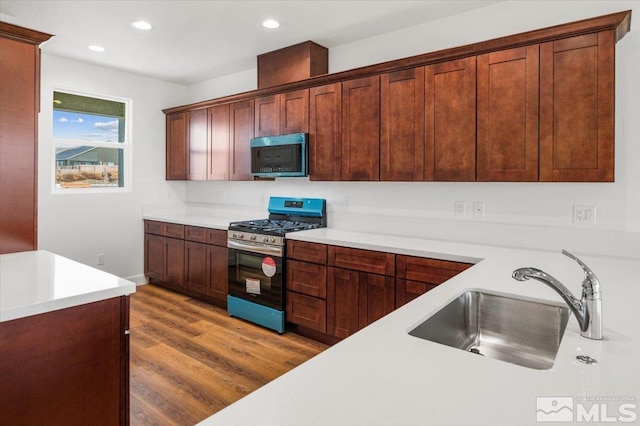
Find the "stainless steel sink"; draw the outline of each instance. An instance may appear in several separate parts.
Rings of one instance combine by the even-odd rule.
[[[410,335],[487,357],[534,369],[548,369],[552,367],[570,315],[569,309],[563,305],[536,301],[524,298],[478,291],[465,292],[411,330]]]

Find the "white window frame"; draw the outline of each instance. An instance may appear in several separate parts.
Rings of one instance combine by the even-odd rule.
[[[133,151],[132,146],[132,100],[128,98],[106,95],[54,86],[52,93],[59,92],[122,103],[125,105],[124,142],[119,143],[107,142],[96,142],[72,140],[52,137],[52,157],[50,161],[52,165],[51,178],[52,194],[94,194],[117,193],[125,193],[132,192],[132,155]],[[123,159],[124,182],[122,187],[100,187],[78,188],[60,188],[56,186],[56,151],[55,147],[59,143],[78,146],[85,146],[106,147],[112,149],[123,149]],[[53,107],[52,109],[52,126],[53,124]]]

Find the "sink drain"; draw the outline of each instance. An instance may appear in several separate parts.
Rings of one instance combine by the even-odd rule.
[[[478,348],[472,348],[468,349],[468,351],[469,352],[479,355],[484,356],[479,350]]]
[[[579,362],[589,365],[596,364],[599,362],[597,360],[589,356],[584,355],[580,355],[576,356],[576,358]]]

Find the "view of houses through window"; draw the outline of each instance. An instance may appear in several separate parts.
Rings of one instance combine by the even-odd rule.
[[[128,100],[111,100],[58,91],[54,91],[53,104],[53,133],[55,148],[55,186],[62,189],[79,188],[125,187],[125,173],[129,152],[130,142],[127,138],[126,120]]]

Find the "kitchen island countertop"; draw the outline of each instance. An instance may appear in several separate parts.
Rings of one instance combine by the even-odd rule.
[[[574,261],[557,252],[549,252],[352,232],[327,228],[288,234],[289,239],[476,263],[472,267],[420,297],[403,306],[301,365],[203,421],[202,426],[227,425],[380,425],[536,425],[536,414],[544,415],[545,404],[558,397],[572,398],[573,419],[577,419],[579,405],[589,411],[594,402],[601,405],[598,415],[629,421],[640,417],[640,315],[637,308],[640,303],[640,261],[577,255],[596,272],[602,285],[604,340],[596,341],[580,337],[577,320],[571,315],[553,367],[547,370],[536,370],[480,356],[414,337],[406,332],[468,289],[478,289],[536,299],[564,303],[557,293],[538,281],[517,282],[510,276],[515,268],[531,266],[542,269],[559,279],[578,297],[584,273]],[[599,361],[594,365],[585,365],[576,360],[577,355],[587,355]]]
[[[44,250],[38,250],[0,255],[0,322],[8,321],[130,294],[135,292],[135,283]]]

